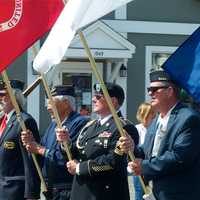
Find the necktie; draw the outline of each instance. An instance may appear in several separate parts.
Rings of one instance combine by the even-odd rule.
[[[3,132],[6,127],[7,117],[7,115],[5,114],[2,120],[0,127],[0,137],[1,137]]]

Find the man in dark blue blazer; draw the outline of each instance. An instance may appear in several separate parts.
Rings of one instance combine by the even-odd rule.
[[[151,97],[152,106],[156,108],[159,113],[158,115],[152,123],[147,131],[145,141],[143,146],[139,148],[135,147],[134,152],[137,158],[134,162],[128,163],[136,175],[143,175],[146,181],[149,181],[153,191],[153,193],[157,200],[194,200],[199,199],[200,179],[200,150],[199,146],[200,138],[200,118],[198,113],[179,101],[179,90],[166,72],[162,71],[154,71],[150,73],[150,87],[148,88],[148,92]],[[131,139],[127,137],[128,138],[120,138],[121,146],[121,151],[127,151],[131,145]]]
[[[54,119],[54,117],[51,104],[48,102],[47,109],[50,114],[52,119],[51,123],[45,132],[39,144],[29,138],[31,134],[23,133],[22,140],[29,151],[33,152],[42,156],[43,158],[43,165],[42,169],[43,175],[48,186],[48,200],[65,200],[69,199],[69,195],[71,188],[73,176],[66,171],[65,162],[66,164],[67,157],[61,150],[60,143],[56,141],[56,137],[55,130],[57,125]],[[63,127],[65,127],[68,131],[71,139],[74,143],[78,135],[79,130],[86,124],[89,118],[81,115],[75,111],[75,97],[74,87],[67,85],[56,85],[51,91],[52,97],[57,109]]]
[[[0,103],[2,107],[5,114],[4,121],[2,121],[0,128],[0,200],[28,200],[39,199],[40,195],[40,180],[31,156],[22,145],[21,139],[20,135],[22,130],[19,123],[17,119],[16,113],[13,106],[5,85],[4,82],[0,81]],[[24,97],[22,93],[24,83],[19,80],[11,80],[10,83],[17,101],[21,110],[21,116],[27,128],[31,130],[34,134],[33,136],[35,140],[39,142],[39,134],[36,122],[31,116],[22,109],[25,102]],[[5,124],[5,128],[3,127]]]

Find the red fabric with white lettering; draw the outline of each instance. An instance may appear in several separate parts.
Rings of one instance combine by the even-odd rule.
[[[21,54],[37,40],[52,27],[64,6],[63,1],[61,0],[0,0],[0,72],[6,68],[11,63]]]

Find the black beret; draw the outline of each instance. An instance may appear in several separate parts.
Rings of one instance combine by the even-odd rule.
[[[53,96],[57,96],[64,95],[73,96],[74,98],[75,94],[74,87],[70,85],[57,85],[56,87],[55,85],[51,91],[51,95]]]
[[[171,82],[172,81],[168,73],[162,70],[156,70],[151,72],[150,73],[150,82],[160,81],[164,81]]]
[[[108,92],[110,96],[111,97],[115,97],[117,98],[120,105],[122,105],[123,101],[124,101],[125,95],[123,90],[122,87],[116,84],[112,83],[105,83],[105,85],[107,88]],[[101,88],[100,84],[96,83],[95,85],[94,83],[94,89],[96,93],[100,93],[103,94],[103,92]]]
[[[24,86],[24,82],[23,81],[14,79],[15,80],[10,80],[10,84],[13,89],[18,89],[23,90]],[[6,85],[4,81],[2,80],[0,80],[0,90],[5,90],[6,89]]]

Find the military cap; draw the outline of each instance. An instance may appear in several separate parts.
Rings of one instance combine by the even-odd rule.
[[[73,96],[74,98],[75,94],[74,87],[71,85],[57,85],[53,87],[51,91],[52,96],[59,96],[64,95]]]
[[[125,95],[123,90],[122,87],[116,84],[112,83],[105,83],[105,87],[106,86],[110,97],[115,97],[117,98],[120,105],[122,105],[123,101],[124,101]],[[103,92],[101,88],[100,84],[96,83],[95,85],[94,83],[94,89],[96,93],[104,94],[103,93]]]
[[[10,84],[13,89],[18,89],[23,90],[24,86],[24,82],[20,80],[12,79],[14,80],[10,80]],[[4,81],[2,80],[0,80],[0,90],[5,90],[6,89],[6,85]]]
[[[150,82],[161,81],[172,82],[172,81],[168,73],[163,70],[154,70],[156,71],[151,71],[150,74]]]

